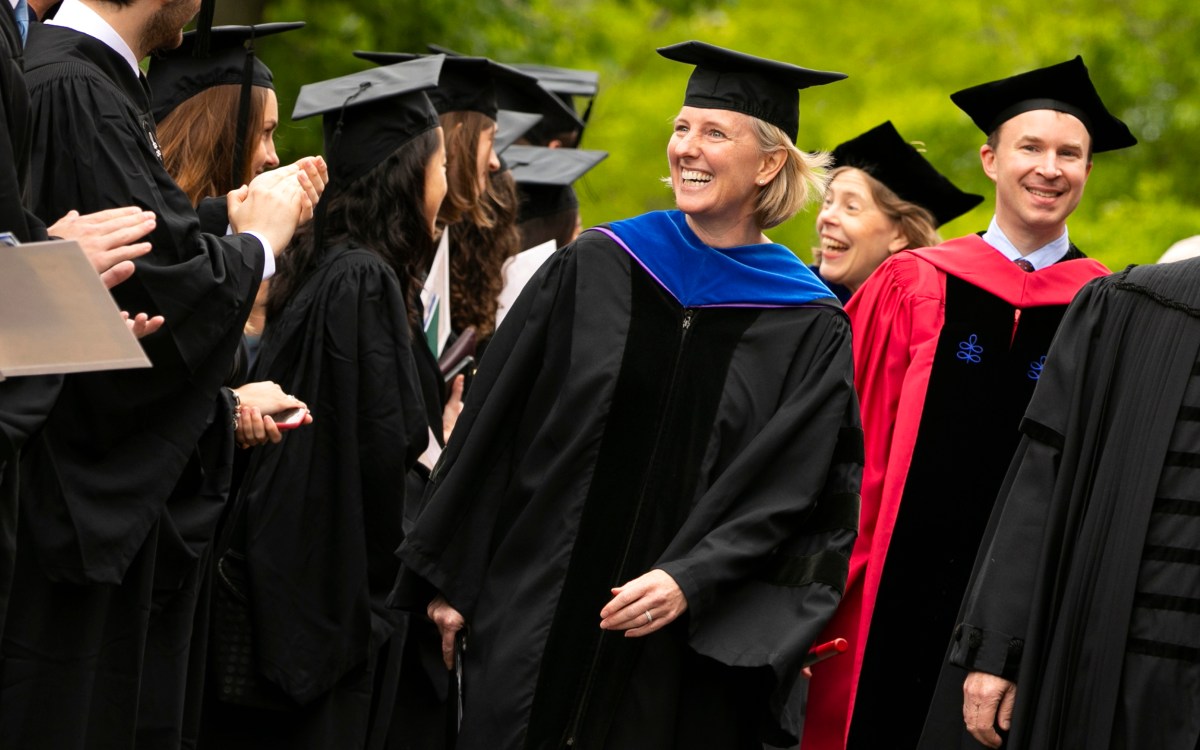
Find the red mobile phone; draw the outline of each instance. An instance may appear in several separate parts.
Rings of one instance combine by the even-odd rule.
[[[297,407],[277,413],[271,416],[277,427],[280,431],[293,429],[302,425],[308,413],[307,409],[301,407]]]

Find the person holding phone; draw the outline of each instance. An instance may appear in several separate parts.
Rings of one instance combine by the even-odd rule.
[[[838,304],[792,252],[763,235],[821,194],[823,158],[797,150],[799,89],[844,78],[693,41],[658,50],[666,58],[695,66],[666,151],[677,208],[589,229],[545,263],[518,297],[480,366],[460,420],[436,469],[423,509],[398,552],[404,564],[391,602],[427,614],[441,630],[446,669],[460,653],[464,693],[458,748],[574,747],[585,748],[760,747],[798,742],[803,661],[817,633],[837,606],[855,533],[862,443],[852,385],[848,320]]]
[[[446,188],[444,139],[426,93],[439,80],[440,57],[369,70],[303,87],[292,117],[324,116],[325,146],[331,177],[322,212],[283,258],[270,290],[266,331],[250,379],[274,381],[312,407],[318,419],[280,442],[255,449],[245,472],[220,560],[217,586],[244,603],[252,652],[240,652],[252,666],[243,675],[238,660],[219,662],[206,705],[201,747],[303,748],[362,747],[387,735],[402,641],[392,637],[402,625],[400,615],[383,605],[399,566],[393,552],[401,541],[407,474],[426,447],[430,428],[413,357],[411,281],[432,255],[434,221]],[[219,655],[248,641],[218,641],[211,649]],[[227,623],[225,598],[215,620],[218,628]],[[244,677],[238,688],[224,689],[226,677]]]

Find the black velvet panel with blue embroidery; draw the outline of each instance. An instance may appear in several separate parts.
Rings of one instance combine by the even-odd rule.
[[[857,695],[850,747],[915,747],[976,554],[995,499],[1020,438],[1018,427],[1044,364],[1046,352],[1065,311],[1065,305],[1018,310],[1000,298],[955,277],[947,275],[945,321],[938,340],[919,431],[875,606]],[[885,715],[899,720],[882,722],[876,717]]]

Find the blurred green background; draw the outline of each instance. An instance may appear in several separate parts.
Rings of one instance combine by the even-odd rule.
[[[667,173],[665,147],[690,69],[657,56],[653,48],[692,38],[808,67],[846,72],[848,80],[801,93],[799,146],[805,150],[828,149],[890,118],[907,140],[923,142],[927,158],[962,188],[988,196],[982,207],[942,228],[944,239],[984,229],[991,213],[993,188],[979,167],[978,151],[984,137],[947,98],[956,89],[1082,55],[1105,101],[1141,141],[1134,149],[1097,155],[1082,205],[1069,221],[1072,240],[1086,252],[1116,270],[1132,262],[1152,262],[1174,241],[1200,232],[1200,54],[1200,9],[1185,0],[1090,1],[1000,0],[990,3],[893,3],[834,0],[735,2],[598,0],[220,0],[217,23],[307,20],[306,30],[260,42],[260,53],[275,72],[283,117],[287,121],[300,85],[369,67],[349,54],[352,49],[423,51],[427,41],[506,62],[531,62],[599,70],[602,84],[582,146],[610,151],[610,156],[578,185],[585,226],[671,206],[671,194],[658,180]],[[320,123],[316,120],[281,126],[278,145],[284,161],[321,150]],[[815,240],[813,208],[770,233],[806,259]]]

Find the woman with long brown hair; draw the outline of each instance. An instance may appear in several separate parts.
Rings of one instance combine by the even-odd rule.
[[[264,171],[280,166],[273,139],[280,118],[271,70],[254,54],[254,40],[304,27],[303,21],[245,26],[222,26],[211,29],[208,55],[195,56],[196,34],[189,31],[180,47],[152,58],[147,74],[152,93],[151,109],[157,123],[157,139],[165,167],[195,206],[204,230],[224,235],[228,225],[224,197]],[[270,440],[277,443],[282,436],[270,415],[303,405],[272,383],[245,383],[245,373],[264,323],[267,280],[266,272],[245,329],[247,346],[242,349],[228,382],[239,413],[237,440],[244,448]]]
[[[223,26],[212,29],[209,54],[194,57],[195,35],[189,31],[180,47],[152,58],[147,74],[152,93],[152,112],[157,124],[157,140],[168,171],[197,207],[204,198],[222,197],[264,171],[280,166],[273,139],[279,120],[279,106],[270,69],[254,53],[255,40],[304,27],[303,22],[262,24],[254,26]]]

